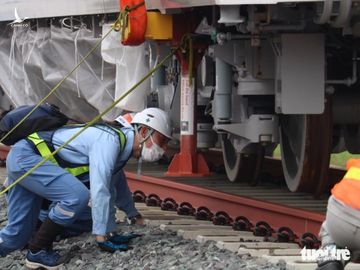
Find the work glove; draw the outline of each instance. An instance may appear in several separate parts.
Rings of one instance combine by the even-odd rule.
[[[124,244],[128,244],[130,240],[135,238],[140,237],[143,235],[141,234],[131,233],[126,235],[122,235],[115,233],[110,235],[109,234],[108,240],[114,244],[119,245]]]
[[[115,244],[108,240],[106,241],[101,242],[97,241],[97,243],[98,245],[101,250],[113,253],[114,252],[118,250],[121,251],[126,251],[130,249],[132,249],[132,247],[131,247],[126,244]]]

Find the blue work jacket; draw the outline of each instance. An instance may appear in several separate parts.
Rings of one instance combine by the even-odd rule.
[[[93,234],[100,235],[105,235],[107,225],[109,218],[110,208],[115,206],[109,204],[111,197],[114,196],[113,190],[112,175],[123,167],[131,156],[134,137],[134,131],[132,127],[120,128],[126,137],[126,144],[122,151],[120,149],[120,143],[118,134],[113,130],[106,126],[94,126],[87,129],[71,142],[63,149],[59,151],[58,155],[63,159],[71,163],[82,164],[89,164],[90,188],[91,196],[91,200],[90,204],[92,209],[93,229]],[[80,128],[60,128],[54,133],[52,141],[55,149],[62,144],[79,131]]]

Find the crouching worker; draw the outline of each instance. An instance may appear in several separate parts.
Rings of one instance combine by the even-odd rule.
[[[332,194],[329,199],[327,210],[326,219],[323,223],[319,234],[322,241],[322,248],[328,256],[320,257],[318,261],[318,266],[317,270],[342,270],[350,259],[350,254],[343,254],[348,258],[339,258],[340,255],[333,257],[342,249],[342,253],[354,253],[360,251],[360,165],[360,159],[350,159],[347,163],[347,172],[342,180],[333,187]]]
[[[115,204],[116,208],[124,212],[126,215],[128,223],[132,225],[144,225],[144,220],[141,215],[136,208],[131,192],[127,183],[126,177],[124,172],[125,171],[121,170],[114,174],[113,175],[114,186],[115,193],[116,191]],[[92,231],[92,224],[91,207],[88,206],[78,217],[72,224],[65,227],[58,239],[60,239],[77,236],[83,233],[90,232]],[[47,218],[50,211],[52,207],[56,206],[56,203],[45,200],[43,200],[42,207],[39,218],[37,227]],[[140,235],[131,233],[131,234],[124,236],[118,236],[115,238],[121,239],[121,242],[127,243],[133,238],[140,236]],[[88,175],[82,175],[80,180],[84,183],[87,188],[89,188],[90,184],[88,180]],[[116,210],[114,207],[111,214],[116,215]],[[116,237],[112,237],[112,239]]]
[[[58,153],[52,161],[48,160],[7,193],[8,211],[8,225],[0,231],[0,255],[4,256],[13,251],[22,247],[31,239],[26,259],[26,266],[30,268],[43,267],[47,269],[58,269],[63,263],[63,259],[51,248],[56,237],[67,227],[71,226],[86,211],[90,198],[92,221],[92,232],[95,236],[98,245],[101,249],[111,251],[128,249],[128,245],[117,243],[116,238],[109,238],[108,234],[116,231],[115,213],[114,206],[117,196],[115,187],[116,183],[113,176],[121,170],[131,156],[135,158],[141,158],[146,161],[155,161],[161,158],[171,137],[171,128],[169,116],[162,110],[155,108],[149,108],[135,115],[132,121],[134,127],[125,127],[115,128],[111,126],[98,124],[88,128]],[[8,180],[10,184],[21,176],[42,160],[42,155],[47,155],[52,148],[56,149],[82,128],[73,126],[60,128],[54,131],[44,131],[31,134],[28,138],[17,142],[12,148],[7,159]],[[43,198],[53,202],[54,206],[50,209],[47,216],[34,236],[32,236],[41,208]],[[79,179],[82,173],[89,173],[90,185],[90,191]],[[46,147],[38,147],[45,144]]]

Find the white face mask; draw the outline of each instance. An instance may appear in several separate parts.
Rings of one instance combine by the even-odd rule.
[[[150,134],[150,138],[152,142],[152,145],[149,149],[144,143],[143,148],[141,154],[141,158],[145,161],[150,162],[154,162],[159,160],[163,155],[165,151],[165,150],[155,143],[154,142],[151,135]]]

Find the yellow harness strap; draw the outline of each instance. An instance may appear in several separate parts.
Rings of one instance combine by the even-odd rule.
[[[38,133],[34,132],[36,133],[33,133],[27,137],[29,140],[33,142],[42,157],[46,157],[50,156],[49,159],[52,163],[59,165],[55,158],[50,154],[52,153],[44,140],[39,137]]]
[[[356,181],[360,181],[360,168],[355,167],[351,167],[345,175],[344,178],[351,179]]]
[[[33,142],[42,157],[46,157],[50,156],[48,160],[55,164],[60,166],[54,156],[51,155],[51,151],[45,141],[39,137],[38,133],[34,132],[26,138]],[[89,173],[89,166],[78,166],[80,167],[68,168],[63,168],[71,174],[75,176],[75,177],[85,173]]]

